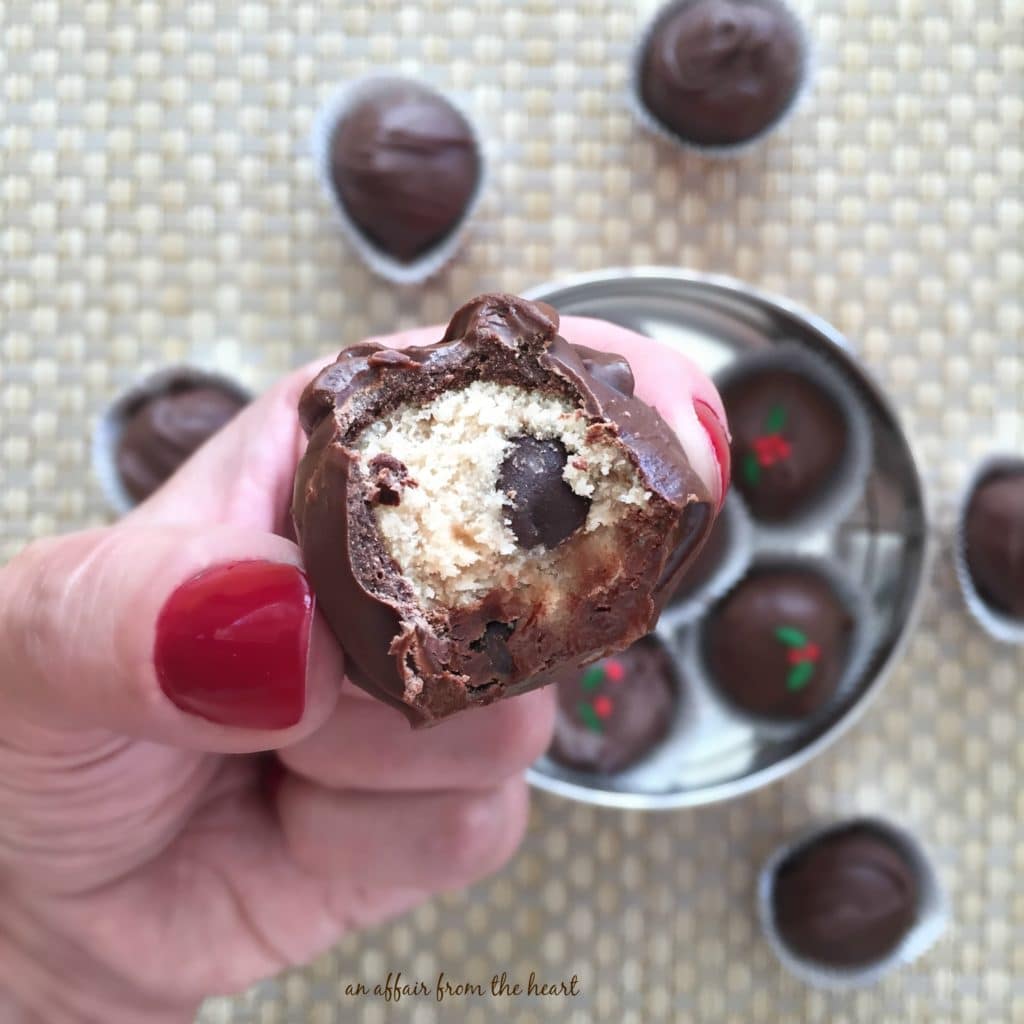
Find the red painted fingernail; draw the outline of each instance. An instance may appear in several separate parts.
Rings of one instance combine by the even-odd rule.
[[[722,491],[719,508],[723,502],[731,480],[731,467],[730,436],[727,428],[711,405],[701,399],[694,399],[694,409],[699,421],[709,436],[720,470],[722,485]]]
[[[315,601],[304,573],[292,565],[262,561],[243,561],[209,568],[182,584],[169,598],[158,616],[154,657],[156,670],[163,693],[180,709],[220,724],[259,729],[281,729],[298,723],[305,706],[305,673]]]

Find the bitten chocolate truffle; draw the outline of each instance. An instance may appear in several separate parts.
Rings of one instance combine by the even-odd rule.
[[[116,454],[117,472],[125,488],[135,501],[142,501],[155,491],[210,437],[235,416],[247,402],[240,395],[218,387],[183,380],[169,384],[166,393],[143,397],[135,407],[129,409],[119,439]]]
[[[657,412],[635,397],[629,365],[621,358],[570,344],[559,335],[555,310],[508,295],[484,295],[458,310],[438,344],[399,351],[368,343],[345,350],[306,387],[299,414],[310,441],[295,478],[294,516],[305,564],[325,616],[346,653],[346,669],[356,682],[421,722],[534,688],[558,672],[610,655],[645,635],[714,521],[714,499],[691,466],[677,439]]]
[[[919,907],[919,886],[914,868],[903,851],[879,831],[859,824],[826,833],[780,863],[772,883],[771,898],[776,927],[781,940],[800,956],[833,967],[864,966],[883,959],[894,950],[915,923]]]
[[[1024,462],[1017,468],[1009,467],[995,471],[981,480],[968,501],[963,532],[967,567],[979,596],[996,611],[1014,618],[1024,620]]]
[[[667,737],[679,694],[672,662],[664,648],[654,638],[644,638],[619,654],[558,678],[558,710],[553,741],[548,753],[553,759],[574,769],[607,774],[618,772],[636,763]]]
[[[830,699],[843,675],[850,650],[854,625],[853,616],[822,574],[803,567],[764,567],[754,568],[710,613],[705,622],[704,648],[707,667],[713,683],[736,706],[752,714],[775,719],[797,719],[814,713]]]
[[[441,96],[415,83],[389,80],[363,94],[341,117],[330,142],[330,176],[340,201],[354,225],[376,247],[399,262],[413,262],[442,242],[461,220],[480,182],[481,156],[470,127],[463,115]]]
[[[740,373],[720,389],[732,434],[733,481],[754,517],[767,523],[781,523],[809,511],[838,480],[850,439],[846,416],[833,397],[808,375],[790,369],[775,368]]]
[[[682,140],[702,145],[731,145],[744,142],[761,133],[782,117],[795,98],[805,69],[804,41],[794,16],[777,0],[684,0],[668,6],[653,26],[641,60],[639,82],[641,99],[653,117]]]

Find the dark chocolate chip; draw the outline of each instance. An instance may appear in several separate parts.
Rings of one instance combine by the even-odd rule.
[[[507,646],[507,641],[514,629],[514,623],[492,621],[487,624],[482,635],[470,644],[471,649],[484,652],[498,674],[509,674],[513,667],[512,659]]]
[[[371,504],[379,504],[389,506],[396,506],[400,504],[403,488],[418,486],[417,481],[410,477],[406,466],[400,460],[386,453],[379,453],[368,462],[372,475],[372,482],[369,492],[369,500]]]
[[[528,549],[540,544],[549,549],[555,548],[581,527],[586,520],[590,505],[589,499],[576,494],[562,477],[567,459],[566,447],[556,440],[542,440],[525,435],[514,438],[500,469],[498,487],[508,498],[511,528],[521,546]]]

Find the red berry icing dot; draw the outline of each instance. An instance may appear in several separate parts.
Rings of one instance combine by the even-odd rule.
[[[787,417],[785,408],[779,404],[770,409],[763,423],[763,433],[753,440],[753,451],[747,453],[743,460],[742,469],[744,477],[751,486],[757,486],[761,481],[762,469],[771,467],[789,458],[792,453],[792,443],[781,434]]]

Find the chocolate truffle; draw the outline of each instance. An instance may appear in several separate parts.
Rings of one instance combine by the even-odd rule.
[[[797,955],[831,967],[860,967],[879,961],[893,951],[915,923],[919,906],[919,887],[915,871],[903,850],[881,832],[862,824],[831,830],[789,856],[778,867],[771,886],[772,912],[780,939]]]
[[[663,647],[654,638],[644,638],[619,654],[558,678],[558,710],[553,741],[548,753],[553,759],[572,768],[607,774],[620,771],[637,762],[668,735],[678,695],[672,662]]]
[[[652,27],[640,63],[639,83],[641,100],[654,118],[682,140],[706,146],[734,145],[751,139],[778,121],[794,101],[804,72],[804,42],[795,17],[777,0],[683,0],[668,6]]]
[[[963,532],[967,567],[976,590],[983,601],[997,611],[1016,619],[1024,620],[1024,461],[1017,467],[1011,466],[994,471],[981,480],[968,501]]]
[[[754,568],[711,612],[705,622],[704,649],[707,668],[714,684],[734,705],[752,714],[774,719],[800,718],[814,713],[830,699],[844,674],[851,643],[854,623],[851,613],[823,575],[804,567],[761,567]]]
[[[481,158],[471,128],[461,113],[440,95],[416,83],[388,80],[368,89],[342,115],[330,142],[330,177],[342,205],[353,224],[373,245],[399,262],[410,263],[433,249],[457,226],[475,194],[481,175]]]
[[[139,503],[157,490],[204,442],[235,416],[247,402],[241,395],[223,388],[188,380],[170,383],[165,393],[146,396],[127,411],[116,452],[117,472],[126,490]]]
[[[850,440],[848,423],[836,400],[808,375],[791,369],[773,368],[741,372],[722,386],[721,392],[732,434],[733,480],[755,518],[768,523],[780,523],[808,512],[837,481]]]
[[[296,529],[319,605],[346,653],[346,669],[356,682],[420,722],[535,688],[557,672],[613,654],[646,634],[714,520],[714,500],[661,416],[634,396],[632,375],[623,358],[572,345],[559,336],[555,310],[508,295],[484,295],[456,312],[441,342],[397,351],[371,342],[347,349],[306,388],[299,411],[310,444],[298,467],[293,506]]]

